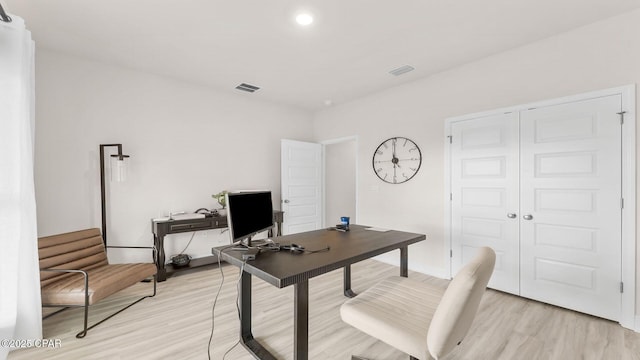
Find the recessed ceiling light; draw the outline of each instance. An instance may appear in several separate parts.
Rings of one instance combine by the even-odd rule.
[[[307,26],[313,23],[313,18],[311,14],[307,13],[301,13],[296,16],[296,21],[299,25],[303,26]]]

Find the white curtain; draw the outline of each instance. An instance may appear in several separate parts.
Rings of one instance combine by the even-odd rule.
[[[42,339],[41,301],[40,297],[37,243],[37,232],[34,175],[34,47],[30,32],[26,30],[23,19],[12,15],[13,22],[0,22],[0,252],[0,339]],[[0,359],[5,359],[10,349],[0,346]]]

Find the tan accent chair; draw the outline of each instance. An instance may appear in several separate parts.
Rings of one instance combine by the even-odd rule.
[[[345,302],[340,310],[343,321],[368,334],[410,355],[410,359],[440,359],[451,351],[456,345],[460,344],[467,333],[477,312],[482,296],[495,266],[495,252],[487,246],[479,249],[477,256],[460,270],[445,290],[426,283],[407,278],[395,276],[384,280],[356,297]]]
[[[95,228],[57,235],[39,238],[38,243],[42,305],[46,307],[62,307],[64,308],[44,317],[44,319],[70,307],[84,307],[84,329],[75,336],[82,339],[89,330],[145,298],[156,296],[156,267],[154,263],[109,264],[106,251],[101,234],[99,229]],[[94,324],[88,328],[88,307],[119,291],[129,287],[153,276],[153,294],[145,296]],[[155,248],[148,247],[107,246],[107,248],[120,248],[149,249],[153,250],[153,260],[156,254]]]

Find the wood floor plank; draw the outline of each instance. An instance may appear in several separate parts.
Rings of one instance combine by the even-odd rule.
[[[43,321],[44,338],[62,340],[62,347],[55,349],[25,349],[11,352],[8,358],[12,360],[35,359],[207,359],[207,347],[211,330],[213,301],[223,277],[216,265],[194,271],[181,273],[158,285],[158,296],[145,300],[90,331],[85,339],[74,338],[81,326],[82,309],[71,309]],[[623,328],[620,324],[488,289],[481,303],[479,312],[466,339],[445,359],[619,359],[640,360],[640,334]],[[345,324],[340,320],[339,307],[346,300],[342,294],[342,271],[335,271],[310,280],[309,359],[350,359],[351,354],[379,360],[407,360],[407,355]],[[253,284],[253,313],[254,334],[278,359],[293,359],[293,288],[278,289],[255,278]],[[223,264],[224,283],[215,307],[215,328],[212,341],[211,358],[219,360],[238,341],[239,323],[236,311],[238,268]],[[360,293],[384,277],[398,274],[399,268],[373,260],[367,260],[352,266],[353,290]],[[150,283],[141,283],[91,308],[91,322],[104,316],[150,290]],[[238,345],[226,355],[227,360],[243,360],[252,358],[242,346]],[[445,288],[449,282],[410,271],[410,277]]]

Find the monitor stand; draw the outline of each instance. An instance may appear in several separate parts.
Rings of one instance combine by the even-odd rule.
[[[251,237],[247,237],[249,238],[244,239],[237,243],[237,245],[233,248],[236,250],[243,250],[250,249],[257,246],[263,245],[267,242],[265,240],[257,239],[259,240],[254,240],[253,241]]]
[[[245,247],[250,248],[252,247],[252,241],[251,237],[248,237],[240,242],[240,245]]]

